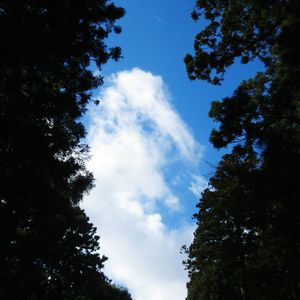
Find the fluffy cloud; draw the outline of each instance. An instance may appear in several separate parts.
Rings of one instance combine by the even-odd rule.
[[[109,83],[100,94],[102,104],[90,111],[91,124],[89,129],[88,142],[91,148],[91,159],[88,166],[96,178],[96,186],[84,200],[83,205],[92,221],[99,228],[101,252],[110,257],[106,265],[106,273],[115,281],[127,286],[136,300],[181,300],[185,298],[187,276],[182,264],[183,257],[179,252],[181,245],[190,243],[194,226],[183,221],[167,226],[163,219],[163,211],[180,215],[182,205],[177,195],[172,192],[170,185],[173,178],[167,178],[165,170],[169,167],[184,162],[188,165],[196,165],[200,157],[199,147],[185,124],[170,103],[170,96],[161,78],[145,71],[136,68],[132,70],[120,72],[112,76]]]

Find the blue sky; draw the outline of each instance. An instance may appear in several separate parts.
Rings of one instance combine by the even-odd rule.
[[[187,275],[182,264],[184,257],[180,252],[180,246],[191,243],[195,226],[192,218],[199,195],[213,171],[211,165],[215,165],[223,152],[215,150],[209,143],[209,134],[215,124],[207,117],[211,101],[230,95],[241,80],[250,78],[262,67],[257,62],[247,67],[237,64],[228,70],[224,83],[220,88],[201,81],[190,81],[187,77],[182,57],[188,52],[192,52],[194,35],[202,28],[204,22],[194,23],[190,17],[194,2],[185,0],[159,1],[118,0],[113,2],[126,9],[126,15],[119,23],[122,27],[122,34],[109,37],[108,44],[122,46],[123,59],[116,63],[111,61],[102,68],[105,83],[93,96],[102,100],[98,107],[91,106],[87,115],[88,142],[91,147],[91,159],[87,166],[94,172],[97,187],[83,200],[83,205],[92,221],[98,228],[101,250],[109,259],[104,270],[114,282],[127,287],[136,300],[184,300],[186,292]]]

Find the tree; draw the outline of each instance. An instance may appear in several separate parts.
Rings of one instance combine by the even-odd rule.
[[[211,189],[204,192],[199,205],[200,211],[196,216],[198,223],[194,241],[189,250],[189,259],[187,264],[190,274],[188,299],[298,299],[300,283],[299,264],[300,245],[299,236],[300,223],[299,214],[299,187],[297,175],[299,162],[299,97],[300,93],[299,70],[299,47],[293,38],[299,34],[299,1],[197,1],[195,10],[192,15],[195,20],[203,14],[209,21],[207,27],[196,36],[195,45],[195,56],[187,55],[185,59],[188,73],[191,79],[203,79],[215,84],[220,84],[227,67],[234,63],[239,56],[243,64],[257,57],[265,63],[266,69],[264,73],[259,73],[252,79],[241,83],[232,96],[212,103],[209,116],[220,123],[219,129],[214,129],[211,134],[211,141],[216,148],[221,148],[233,143],[230,157],[238,157],[232,164],[238,171],[245,157],[254,157],[255,165],[255,172],[248,172],[245,177],[238,173],[229,177],[220,178],[222,185],[215,180],[219,173],[228,171],[227,157],[222,159],[211,182]],[[231,264],[226,273],[219,274],[228,264],[228,257],[240,257],[230,248],[224,247],[221,242],[207,248],[211,237],[204,234],[208,229],[213,231],[216,240],[222,240],[223,232],[230,236],[227,217],[223,215],[232,207],[240,207],[238,211],[230,212],[229,216],[234,216],[234,228],[238,228],[237,216],[249,224],[242,226],[242,234],[253,235],[242,243],[247,251],[243,264]],[[209,290],[204,280],[209,277],[216,288],[222,286],[222,280],[226,280],[226,289],[238,291],[237,294],[225,294],[218,289]],[[230,282],[229,278],[241,270],[244,263],[246,290],[243,281],[236,278]],[[204,248],[211,258],[217,255],[218,265],[201,254]],[[233,244],[236,239],[233,234],[229,241]],[[231,183],[238,182],[237,186]]]
[[[251,205],[253,200],[250,185],[252,177],[257,173],[257,163],[253,156],[232,154],[230,155],[225,155],[217,168],[216,173],[210,180],[210,184],[211,188],[206,189],[203,194],[201,201],[198,205],[199,211],[195,216],[198,221],[198,227],[195,233],[195,239],[189,250],[189,258],[186,263],[190,272],[191,281],[188,286],[189,288],[189,299],[243,299],[247,298],[249,287],[254,279],[250,277],[250,272],[248,266],[251,255],[251,251],[257,242],[256,237],[257,230],[253,221],[254,207]]]
[[[0,224],[1,228],[0,251],[0,299],[15,299],[109,299],[113,295],[117,299],[125,296],[124,291],[115,292],[101,270],[105,259],[98,254],[98,238],[95,234],[95,230],[85,214],[79,207],[80,199],[93,187],[93,175],[85,169],[85,162],[88,158],[88,147],[81,143],[85,130],[80,120],[91,98],[91,91],[102,83],[102,77],[94,75],[90,68],[91,63],[95,63],[99,68],[111,58],[117,60],[121,57],[119,47],[108,48],[104,41],[112,31],[119,33],[120,29],[114,22],[124,15],[124,10],[104,0],[84,0],[72,1],[62,0],[40,1],[32,0],[8,1],[2,0],[0,4],[0,40],[2,51],[0,58],[0,179],[1,183],[0,200]]]
[[[239,56],[241,63],[247,63],[257,57],[263,61],[266,65],[270,65],[273,61],[275,48],[279,46],[278,42],[285,38],[284,43],[289,43],[289,49],[297,56],[297,48],[293,50],[292,46],[296,46],[295,41],[290,41],[286,39],[288,35],[293,36],[297,31],[297,14],[299,10],[299,5],[298,1],[285,0],[265,1],[255,1],[251,0],[230,2],[232,1],[211,1],[197,0],[195,7],[192,13],[192,18],[196,21],[203,15],[209,24],[200,32],[196,35],[194,45],[195,55],[187,54],[185,59],[188,75],[190,79],[197,79],[206,80],[214,84],[220,84],[227,67],[231,66]]]

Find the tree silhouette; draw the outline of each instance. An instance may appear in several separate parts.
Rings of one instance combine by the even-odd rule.
[[[99,68],[111,58],[117,60],[120,56],[120,49],[106,47],[105,40],[111,32],[119,33],[120,29],[114,22],[124,15],[124,10],[104,0],[80,0],[76,1],[60,0],[43,1],[29,0],[0,1],[0,41],[2,52],[0,59],[0,155],[1,159],[0,172],[1,189],[0,194],[0,224],[1,228],[0,251],[0,299],[130,299],[128,293],[111,286],[109,281],[101,271],[105,258],[98,255],[98,238],[95,234],[95,229],[79,206],[80,201],[93,185],[93,175],[85,169],[85,162],[88,158],[88,147],[80,142],[85,135],[84,125],[79,121],[91,99],[91,91],[102,83],[102,77],[94,75],[90,69],[90,64],[95,63]]]
[[[190,276],[188,287],[188,299],[298,299],[299,295],[299,250],[299,182],[297,177],[299,162],[299,97],[300,93],[299,70],[299,47],[294,38],[299,35],[299,1],[197,1],[195,10],[192,15],[195,20],[203,15],[208,21],[208,26],[195,37],[195,56],[187,55],[185,59],[188,73],[191,79],[203,79],[215,84],[220,84],[226,69],[239,57],[243,64],[257,57],[265,63],[266,71],[258,73],[254,78],[241,83],[232,96],[212,103],[209,116],[220,123],[219,129],[212,129],[211,141],[216,148],[222,148],[232,144],[232,151],[222,159],[214,175],[210,181],[211,187],[204,192],[199,204],[199,213],[195,215],[198,225],[193,243],[188,250],[189,258],[186,263]]]

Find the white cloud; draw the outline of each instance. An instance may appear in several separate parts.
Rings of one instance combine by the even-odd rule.
[[[185,124],[170,103],[170,97],[161,78],[136,68],[130,71],[119,72],[112,77],[108,85],[101,93],[102,104],[90,111],[91,124],[89,129],[88,142],[91,148],[92,157],[87,166],[93,172],[96,179],[96,186],[84,200],[83,205],[92,221],[99,228],[101,252],[109,257],[106,267],[106,272],[112,279],[126,285],[136,300],[181,300],[185,298],[187,275],[182,264],[183,256],[179,253],[181,245],[191,243],[194,225],[179,222],[170,228],[163,220],[163,211],[173,212],[180,215],[181,203],[178,197],[168,188],[173,178],[166,178],[165,168],[178,162],[197,165],[200,155],[199,147]]]
[[[190,185],[189,190],[195,195],[199,198],[200,197],[202,192],[208,187],[208,181],[202,176],[193,174],[192,177],[193,180]]]

